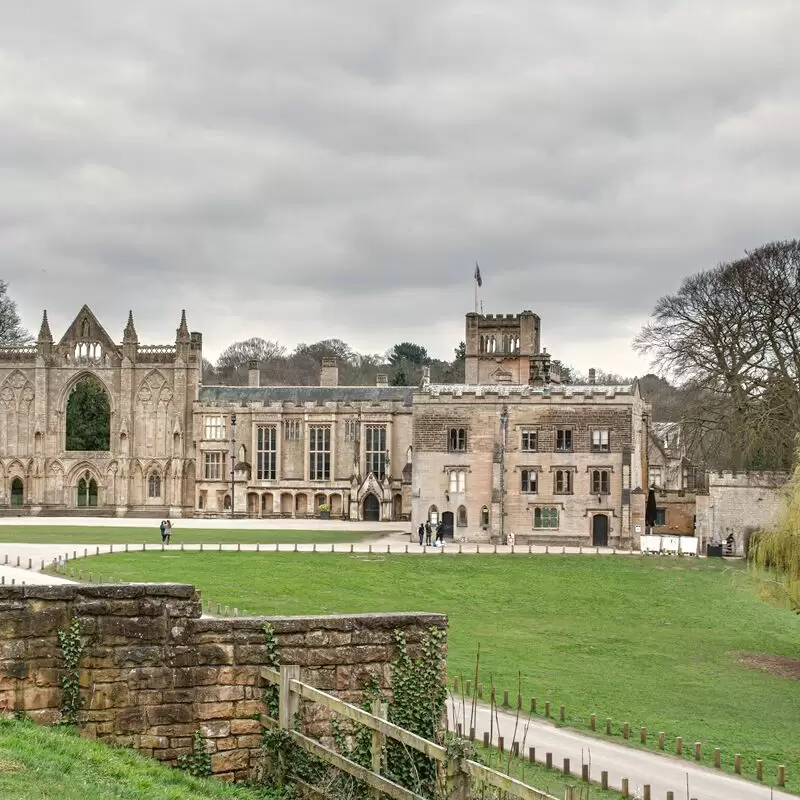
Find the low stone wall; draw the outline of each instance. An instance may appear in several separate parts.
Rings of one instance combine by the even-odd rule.
[[[265,624],[273,625],[281,663],[301,665],[301,679],[348,701],[358,702],[369,673],[376,673],[384,690],[390,689],[391,662],[396,655],[393,631],[402,630],[413,654],[429,628],[447,629],[446,617],[435,614],[388,614],[220,619],[201,618],[201,600],[193,585],[123,584],[103,585],[66,584],[55,586],[0,586],[0,713],[24,712],[43,724],[59,720],[61,660],[57,631],[65,629],[73,615],[81,621],[86,647],[81,661],[82,725],[83,734],[141,751],[161,761],[174,762],[180,754],[192,752],[192,736],[198,728],[209,743],[213,772],[222,779],[247,780],[256,761],[260,739],[259,715],[264,712],[260,667],[266,664]],[[324,720],[308,718],[306,730],[319,736]]]

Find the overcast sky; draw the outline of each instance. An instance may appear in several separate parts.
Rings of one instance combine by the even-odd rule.
[[[0,272],[34,334],[47,307],[56,338],[86,302],[118,341],[131,307],[142,343],[171,342],[183,307],[212,361],[232,341],[257,335],[289,345],[337,336],[363,352],[382,352],[398,341],[411,340],[448,359],[463,334],[465,312],[472,310],[474,263],[480,261],[485,313],[537,312],[542,318],[543,346],[568,364],[638,374],[648,371],[629,344],[660,295],[677,289],[683,277],[771,240],[797,237],[800,214],[800,4],[797,0],[480,0],[358,0],[278,1],[144,0],[5,0],[0,7]]]

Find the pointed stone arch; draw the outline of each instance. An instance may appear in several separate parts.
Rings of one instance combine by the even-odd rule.
[[[64,467],[58,459],[50,461],[47,465],[45,480],[45,503],[49,505],[60,505],[64,503]]]
[[[155,457],[167,457],[173,454],[176,425],[179,436],[180,430],[175,409],[173,388],[164,373],[156,368],[148,372],[138,385],[135,397],[135,428],[134,439],[139,455]]]
[[[65,487],[65,493],[67,493],[67,506],[79,508],[92,508],[104,505],[104,495],[105,485],[102,474],[97,465],[89,461],[82,461],[71,469]]]
[[[19,369],[14,369],[0,385],[0,452],[11,455],[30,452],[35,427],[34,406],[35,391],[32,381]]]

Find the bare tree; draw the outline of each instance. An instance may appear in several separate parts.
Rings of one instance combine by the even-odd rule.
[[[0,346],[13,346],[29,344],[32,340],[32,336],[23,326],[17,310],[16,302],[8,294],[8,283],[0,278]]]
[[[790,464],[794,436],[800,426],[800,260],[800,243],[796,240],[765,245],[737,261],[724,264],[686,279],[677,293],[659,299],[650,321],[633,343],[637,351],[649,355],[658,371],[687,390],[684,422],[696,448],[711,466],[735,468],[786,468]]]

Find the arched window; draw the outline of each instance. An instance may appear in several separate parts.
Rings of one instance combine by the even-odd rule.
[[[107,393],[96,379],[86,378],[77,382],[68,399],[66,410],[66,436],[65,449],[69,451],[98,451],[105,452],[110,450],[110,407]]]
[[[437,506],[433,505],[429,508],[428,515],[428,521],[433,525],[438,524],[439,518],[439,512]]]
[[[467,511],[466,506],[462,505],[457,508],[457,527],[467,527]]]
[[[481,510],[481,526],[484,528],[488,528],[489,524],[489,511],[488,507],[484,505]]]
[[[11,483],[11,506],[22,506],[24,502],[24,485],[22,479],[16,476]]]
[[[231,496],[226,494],[224,498],[223,506],[224,510],[230,510],[231,506]]]
[[[98,504],[98,487],[94,478],[90,478],[88,473],[79,480],[77,490],[77,503],[78,507],[96,507]]]
[[[148,498],[161,498],[161,477],[158,473],[154,472],[149,475],[148,482]]]

